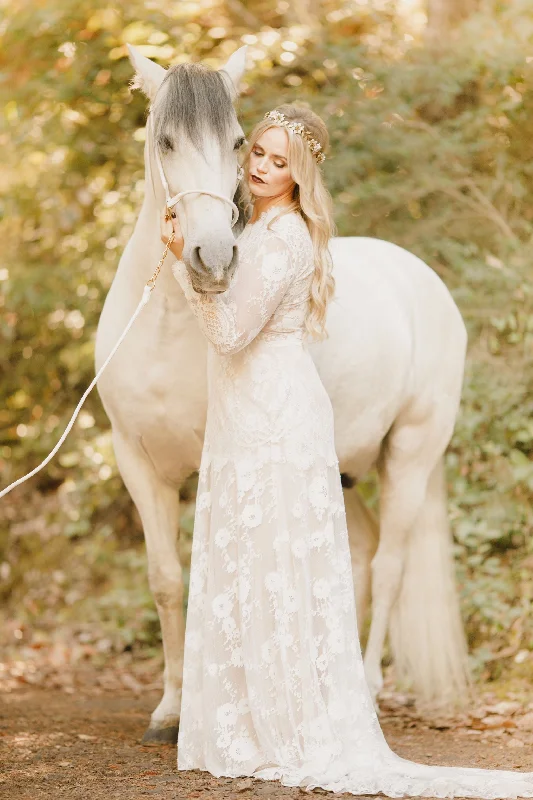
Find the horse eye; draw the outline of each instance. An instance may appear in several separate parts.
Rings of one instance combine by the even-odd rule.
[[[239,150],[246,141],[245,137],[243,136],[238,138],[235,142],[234,149],[235,151]]]
[[[164,151],[173,150],[173,145],[171,139],[166,135],[161,135],[159,139],[159,144],[160,148]]]

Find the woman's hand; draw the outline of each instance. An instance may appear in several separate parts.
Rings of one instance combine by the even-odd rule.
[[[164,244],[167,244],[173,230],[174,232],[174,239],[169,248],[175,257],[179,260],[181,259],[184,245],[184,241],[179,221],[175,212],[172,212],[170,220],[166,220],[167,211],[166,206],[161,213],[160,221],[161,239]]]

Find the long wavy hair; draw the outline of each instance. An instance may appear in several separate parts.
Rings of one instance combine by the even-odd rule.
[[[320,167],[303,137],[284,128],[288,135],[288,167],[295,184],[291,204],[271,220],[270,224],[282,216],[295,210],[299,211],[309,230],[314,250],[314,271],[310,293],[309,308],[305,323],[307,334],[314,339],[322,339],[328,337],[325,326],[327,309],[334,292],[335,284],[332,272],[332,261],[328,246],[330,238],[337,232],[333,218],[333,205],[331,196],[324,184]],[[329,135],[325,124],[321,118],[308,107],[295,104],[283,104],[276,108],[290,121],[301,122],[322,147],[325,153],[329,145]],[[244,205],[245,218],[251,216],[253,209],[253,197],[248,188],[249,161],[251,152],[257,140],[267,129],[277,124],[272,119],[263,119],[251,130],[243,156],[242,164],[245,174],[241,184],[241,201]]]

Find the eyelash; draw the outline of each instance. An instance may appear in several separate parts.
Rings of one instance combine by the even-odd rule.
[[[280,168],[278,169],[283,169],[285,166],[285,164],[277,164],[274,162],[276,167]],[[254,155],[261,156],[262,154],[263,153],[258,153],[255,149],[252,151]]]

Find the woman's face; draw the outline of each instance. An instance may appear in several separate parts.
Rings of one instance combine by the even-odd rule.
[[[295,183],[291,176],[288,166],[288,135],[283,128],[276,126],[265,130],[255,143],[250,154],[248,173],[248,183],[250,191],[255,197],[275,197],[285,194],[294,187]]]

